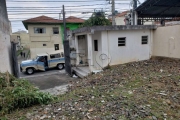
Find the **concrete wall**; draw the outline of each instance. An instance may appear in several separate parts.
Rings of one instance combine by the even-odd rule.
[[[59,34],[53,34],[53,27],[59,27],[59,25],[28,25],[29,34],[30,44],[30,53],[31,58],[35,58],[37,54],[49,52],[51,52],[55,51],[54,44],[59,44],[59,49],[61,50],[63,49],[62,38],[60,33],[62,32],[60,31],[59,30]],[[41,27],[46,28],[46,33],[41,34],[35,33],[34,32],[34,28],[36,27]],[[46,46],[43,46],[43,44],[46,44]]]
[[[11,50],[10,35],[11,30],[10,23],[7,16],[6,3],[6,1],[4,0],[0,0],[0,72],[4,72],[9,71],[11,73],[12,73],[11,56]]]
[[[101,32],[94,32],[96,33],[92,34],[92,53],[93,57],[92,55],[93,61],[93,65],[96,69],[100,69],[102,66],[101,62],[102,63],[101,59],[99,59],[99,57],[102,53],[102,37],[101,39],[102,35],[101,37]],[[94,40],[98,40],[98,51],[94,51]]]
[[[172,58],[180,58],[180,34],[179,36],[180,32],[180,25],[175,25],[173,26],[168,26],[162,27],[158,27],[157,30],[154,31],[153,44],[153,56],[169,57]]]
[[[151,30],[125,30],[123,31],[107,31],[102,32],[103,39],[101,40],[103,41],[102,44],[104,54],[106,54],[109,58],[110,65],[114,65],[126,63],[136,61],[144,60],[148,60],[151,56],[151,51],[152,38],[152,34]],[[118,38],[121,37],[126,37],[126,46],[118,46]],[[141,41],[141,37],[143,36],[148,36],[148,44],[142,45]]]

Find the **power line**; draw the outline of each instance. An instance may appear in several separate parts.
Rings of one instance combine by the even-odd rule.
[[[61,7],[7,7],[7,9],[12,8],[26,8],[24,9],[29,8],[63,8]],[[85,5],[71,6],[65,6],[66,8],[71,7],[77,7],[86,6],[90,6],[103,5],[107,5],[105,4],[94,4],[90,5]],[[129,5],[129,3],[115,3],[117,4],[121,5],[119,4],[125,5]]]
[[[50,13],[54,12],[58,12],[59,13],[60,12],[61,14],[61,11],[53,10],[54,11],[50,10],[52,11],[48,10],[44,11],[46,10],[39,11],[35,10],[37,11],[7,11],[10,13],[18,12],[19,13],[27,13],[32,12],[30,13],[35,12],[33,13],[41,12],[45,13],[48,12],[52,12]],[[70,9],[70,11],[66,11],[66,13],[73,12],[81,12],[83,11],[81,10],[71,11]],[[91,11],[86,11],[84,10],[83,12],[94,12],[94,9],[91,9]],[[103,11],[106,12],[108,11]],[[107,8],[106,10],[108,10]]]
[[[69,1],[6,1],[9,2],[13,2],[11,3],[18,2],[90,2],[94,1],[98,2],[101,1],[105,1],[103,0],[97,0],[99,1],[95,0],[86,0],[86,1],[84,0],[80,1],[81,0],[75,1],[71,1],[73,0]],[[131,1],[129,0],[115,0],[118,1]]]

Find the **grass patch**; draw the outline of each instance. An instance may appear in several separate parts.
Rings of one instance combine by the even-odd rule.
[[[24,108],[29,107],[33,105],[42,104],[47,104],[54,99],[54,97],[48,94],[43,93],[39,91],[40,90],[36,88],[26,80],[22,79],[18,79],[8,73],[0,73],[0,115],[4,115],[5,114],[10,113],[14,110],[18,108]]]

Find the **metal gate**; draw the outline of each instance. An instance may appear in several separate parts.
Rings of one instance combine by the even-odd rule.
[[[70,48],[69,41],[68,40],[64,40],[63,44],[64,42],[64,49],[65,63],[65,69],[67,73],[71,76],[72,74],[71,66],[70,53]]]
[[[18,78],[19,78],[19,69],[17,57],[16,48],[16,43],[11,42],[11,49],[12,57],[12,61],[13,75]]]

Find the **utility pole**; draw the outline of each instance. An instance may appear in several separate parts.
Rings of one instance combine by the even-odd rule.
[[[64,4],[63,7],[63,18],[64,30],[64,41],[67,40],[67,36],[66,25],[65,15]]]
[[[135,18],[136,20],[136,15],[135,10],[137,7],[137,0],[133,0],[133,25],[135,25],[135,20],[136,22]]]
[[[64,50],[65,66],[65,68],[66,72],[70,75],[72,75],[71,63],[70,56],[70,49],[69,40],[67,38],[66,21],[65,16],[65,9],[63,4],[63,17],[64,31],[64,38],[63,42]]]
[[[112,25],[116,25],[115,20],[115,0],[112,0]]]

